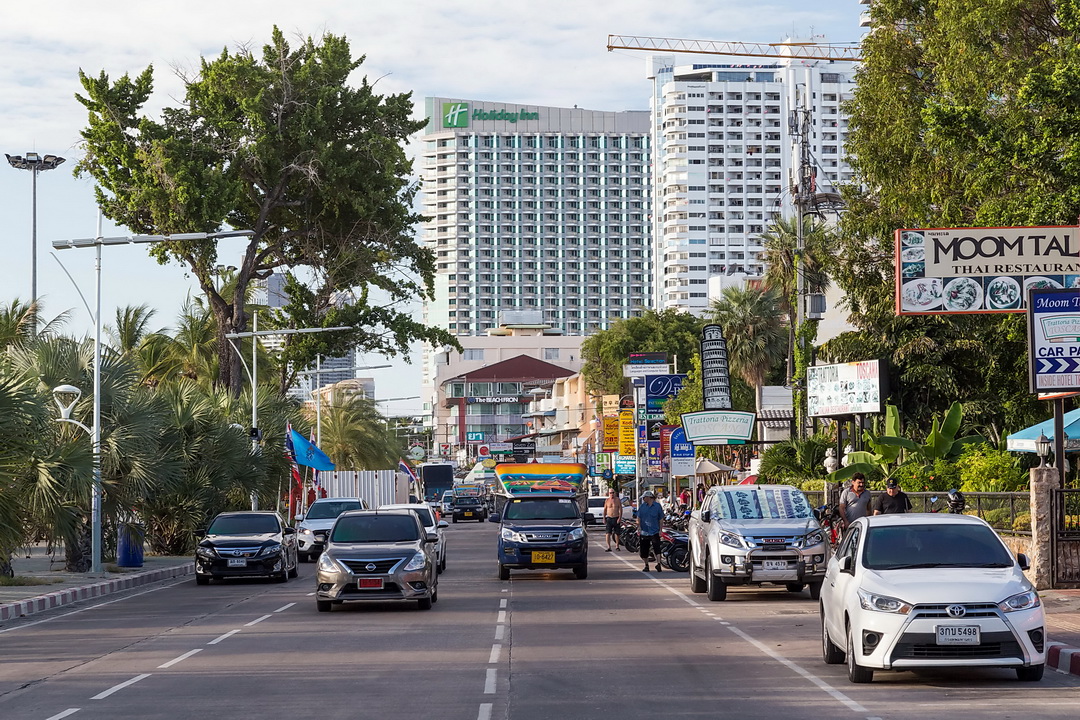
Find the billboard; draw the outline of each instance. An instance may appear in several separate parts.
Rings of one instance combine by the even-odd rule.
[[[618,449],[619,437],[619,417],[616,415],[605,415],[602,420],[603,433],[602,434],[602,449],[605,451],[614,451]]]
[[[663,406],[668,400],[677,396],[682,389],[687,376],[683,374],[664,375],[658,374],[645,377],[646,412],[663,412]]]
[[[1029,289],[1080,287],[1080,240],[1077,227],[1061,226],[1041,227],[1004,227],[932,229],[902,229],[895,232],[896,272],[896,312],[902,315],[1001,312],[1023,312]]]
[[[634,412],[630,410],[624,410],[619,412],[619,437],[618,448],[619,454],[623,455],[636,456],[636,435],[637,429],[634,419]]]
[[[807,371],[807,414],[811,417],[826,417],[861,414],[875,414],[884,412],[884,403],[888,392],[885,360],[869,360],[841,364],[808,366]]]
[[[1080,289],[1033,289],[1029,291],[1028,306],[1029,377],[1031,391],[1063,393],[1080,389]]]

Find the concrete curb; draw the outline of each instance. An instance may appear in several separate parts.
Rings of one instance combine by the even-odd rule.
[[[162,580],[194,573],[194,563],[128,575],[85,586],[70,588],[12,603],[0,604],[0,621],[26,616],[73,603],[102,596]]]
[[[1047,666],[1060,672],[1080,676],[1080,649],[1074,648],[1061,643],[1051,641],[1047,643],[1047,655],[1046,662]]]

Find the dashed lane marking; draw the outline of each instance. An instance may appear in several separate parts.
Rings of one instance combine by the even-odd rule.
[[[489,657],[488,663],[491,664],[498,662],[501,653],[502,645],[498,643],[493,644]]]
[[[151,676],[151,674],[140,674],[124,682],[118,684],[90,698],[92,700],[99,700],[104,699],[115,693],[144,679]]]
[[[477,720],[490,720],[492,713],[493,704],[489,703],[484,703],[479,706]]]
[[[47,720],[61,720],[79,711],[81,708],[70,708],[61,712],[46,719]]]
[[[273,615],[267,614],[245,624],[244,627],[248,627],[252,626],[269,618]]]
[[[484,688],[484,694],[494,694],[496,690],[497,670],[495,669],[488,669],[486,672],[486,676]]]
[[[296,605],[296,603],[289,603],[274,611],[275,613],[279,613],[284,611]]]
[[[496,622],[500,624],[506,622],[506,611],[501,609],[498,613],[497,620]]]
[[[504,639],[505,625],[497,625],[495,631],[495,639],[500,640]]]
[[[219,643],[233,635],[240,632],[240,629],[236,629],[228,632],[222,635],[207,643],[209,645],[215,645]]]
[[[158,666],[158,669],[166,669],[202,651],[203,649],[199,648],[187,652],[170,661]]]

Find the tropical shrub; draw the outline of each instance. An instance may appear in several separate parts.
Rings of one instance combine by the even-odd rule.
[[[956,461],[961,483],[960,490],[967,492],[998,492],[1025,491],[1028,487],[1028,472],[1021,467],[1021,458],[1017,454],[995,448],[986,444],[968,446]]]

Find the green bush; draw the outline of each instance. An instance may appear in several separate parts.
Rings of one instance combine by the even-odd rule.
[[[896,468],[892,473],[892,477],[898,480],[902,489],[909,492],[945,492],[952,488],[958,488],[960,484],[959,472],[956,464],[942,459],[937,459],[932,466],[923,466],[916,463],[905,463]],[[871,486],[877,488],[878,483]]]
[[[1021,459],[1017,454],[995,448],[987,444],[970,445],[955,462],[959,474],[960,490],[967,492],[999,492],[1022,491],[1028,489],[1028,472],[1021,467]]]
[[[1014,520],[1012,527],[1013,530],[1019,532],[1024,531],[1028,532],[1031,530],[1030,515],[1029,513],[1018,513]]]
[[[1010,527],[1011,515],[1009,508],[994,508],[983,512],[982,519],[996,529],[1006,529]]]

